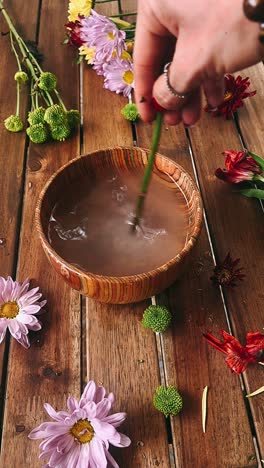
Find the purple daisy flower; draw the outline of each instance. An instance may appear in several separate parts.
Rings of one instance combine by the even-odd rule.
[[[22,283],[15,281],[14,282],[10,276],[6,280],[0,276],[0,343],[4,340],[7,328],[8,328],[12,336],[25,348],[29,348],[28,331],[31,330],[36,331],[41,329],[41,325],[37,318],[33,314],[39,314],[42,307],[46,304],[46,300],[38,302],[42,295],[39,291],[38,287],[29,290],[29,280],[26,280]]]
[[[104,87],[119,94],[119,93],[123,93],[127,97],[131,92],[134,87],[134,76],[133,63],[129,60],[121,60],[117,58],[105,65],[104,70],[105,79],[104,83]]]
[[[88,17],[81,18],[80,37],[83,43],[89,47],[95,47],[96,50],[95,55],[95,61],[100,62],[111,60],[114,51],[115,49],[119,57],[125,48],[125,41],[126,33],[118,29],[113,22],[104,16],[97,13],[93,10],[91,10],[91,15]]]
[[[44,466],[55,468],[106,468],[109,464],[115,468],[120,468],[109,452],[109,444],[119,447],[126,447],[130,445],[131,441],[126,435],[120,433],[115,429],[126,419],[126,413],[117,413],[108,415],[114,401],[114,396],[111,392],[108,396],[104,387],[100,386],[97,387],[94,381],[90,381],[86,386],[79,402],[73,397],[69,397],[67,401],[68,411],[62,411],[56,412],[49,403],[44,404],[45,410],[54,421],[43,423],[29,433],[29,439],[46,439],[39,444],[42,452],[39,458],[49,458],[48,463]]]

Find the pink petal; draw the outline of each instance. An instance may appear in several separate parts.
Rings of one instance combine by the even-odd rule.
[[[20,310],[24,312],[24,313],[31,314],[37,314],[40,309],[40,306],[36,305],[28,305],[30,306],[25,306]]]
[[[100,419],[102,419],[106,417],[109,412],[111,408],[111,403],[108,399],[104,399],[98,403],[96,409],[96,417]]]
[[[117,432],[114,427],[109,424],[104,422],[97,419],[93,419],[92,418],[91,423],[95,431],[97,437],[98,436],[101,440],[109,439],[115,436],[116,432]]]
[[[39,439],[46,438],[52,436],[67,434],[68,432],[68,428],[65,424],[61,424],[58,422],[45,422],[41,424],[37,427],[38,428],[33,429],[28,436],[31,439]]]
[[[104,449],[103,448],[103,444],[95,437],[91,440],[90,445],[90,454],[91,460],[95,465],[95,467],[106,468],[107,466],[107,462]]]
[[[69,397],[67,400],[67,407],[70,412],[72,412],[76,410],[77,409],[79,409],[79,405],[77,400],[73,397]]]
[[[112,414],[104,418],[103,417],[103,421],[108,423],[116,427],[120,426],[124,420],[125,420],[127,415],[126,414],[125,412],[121,413],[122,412],[118,413]]]
[[[80,454],[78,464],[78,468],[87,468],[89,465],[90,451],[90,447],[88,443],[86,444],[82,444],[80,451]]]
[[[63,411],[59,412],[56,412],[54,408],[48,403],[44,403],[44,408],[48,415],[53,419],[57,421],[64,421],[65,417],[68,417],[69,415],[68,413]]]
[[[37,288],[33,288],[21,296],[20,295],[19,301],[23,302],[22,303],[26,301],[32,297],[32,296],[37,295],[38,291],[39,291],[39,287],[35,287]]]
[[[0,342],[1,344],[4,339],[6,334],[7,326],[5,326],[5,327],[0,333]]]
[[[105,397],[106,393],[106,391],[104,387],[103,386],[99,386],[99,388],[98,386],[95,393],[94,400],[97,404],[98,403]]]
[[[86,417],[90,420],[96,417],[96,404],[92,401],[88,401],[85,406],[84,405],[82,409],[83,411],[85,419]]]
[[[112,467],[115,468],[119,468],[119,466],[114,459],[111,454],[107,451],[105,453],[108,460],[111,464]]]
[[[86,404],[88,400],[89,401],[93,401],[96,390],[96,385],[94,381],[89,381],[86,386],[82,394],[79,405],[82,406]]]
[[[24,348],[28,349],[30,346],[30,345],[27,335],[21,335],[20,339],[19,337],[14,337],[18,343],[20,343]]]
[[[5,287],[2,293],[2,297],[4,302],[6,302],[10,301],[11,295],[13,288],[13,281],[11,277],[8,277],[6,282]]]
[[[120,437],[119,443],[116,436],[113,438],[109,439],[110,444],[111,444],[117,447],[126,447],[130,445],[131,443],[131,442],[130,438],[123,434],[119,433],[117,433]]]

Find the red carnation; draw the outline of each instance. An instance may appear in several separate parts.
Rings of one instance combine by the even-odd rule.
[[[227,182],[233,183],[237,183],[250,180],[256,179],[260,178],[258,176],[262,174],[262,169],[258,163],[250,156],[245,151],[239,152],[232,150],[227,150],[223,152],[226,158],[224,169],[219,168],[215,171],[215,175],[219,178]]]
[[[67,34],[68,40],[68,44],[79,48],[79,47],[83,45],[84,43],[80,37],[80,33],[81,29],[80,27],[81,25],[80,21],[76,20],[75,22],[69,22],[64,26],[66,27],[68,31],[68,36]]]
[[[264,335],[258,332],[251,332],[246,334],[246,345],[242,346],[236,338],[222,330],[221,334],[224,340],[223,342],[211,334],[209,333],[203,335],[206,340],[214,347],[226,355],[225,361],[232,372],[239,374],[245,370],[250,363],[264,362]]]
[[[250,85],[250,81],[248,77],[243,79],[240,75],[235,78],[232,74],[226,74],[225,77],[225,88],[224,101],[218,106],[213,110],[206,106],[205,110],[215,116],[223,115],[225,119],[229,118],[238,108],[243,106],[243,99],[250,97],[256,94],[255,90],[250,92],[246,91]]]

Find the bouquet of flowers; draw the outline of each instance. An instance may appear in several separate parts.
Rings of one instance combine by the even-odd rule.
[[[116,16],[108,17],[98,14],[92,7],[96,2],[92,5],[90,1],[72,0],[69,5],[69,22],[66,24],[67,36],[64,42],[77,48],[79,57],[78,62],[84,60],[93,67],[97,74],[104,76],[104,86],[105,88],[128,97],[134,87],[134,75],[132,54],[133,50],[133,43],[135,28],[135,23],[130,23],[122,19],[122,16],[135,16],[137,13],[121,14]]]
[[[18,132],[24,129],[24,123],[21,118],[20,113],[20,96],[21,86],[29,84],[31,100],[31,109],[28,115],[29,126],[26,131],[31,141],[35,143],[43,143],[52,140],[63,141],[69,137],[80,121],[80,115],[78,110],[67,110],[61,97],[57,89],[57,79],[55,75],[49,71],[44,71],[41,67],[38,53],[34,44],[28,43],[19,35],[4,6],[2,0],[0,0],[0,8],[9,28],[10,45],[16,59],[18,69],[14,76],[16,82],[17,94],[17,99],[16,112],[5,119],[4,124],[6,129],[11,132]]]

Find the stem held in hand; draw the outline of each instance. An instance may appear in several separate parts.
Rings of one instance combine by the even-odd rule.
[[[133,231],[135,230],[140,221],[141,216],[143,211],[144,203],[148,188],[151,177],[153,165],[155,160],[155,156],[158,146],[161,132],[162,122],[162,114],[158,111],[156,118],[152,136],[151,148],[147,166],[146,166],[144,174],[140,193],[137,200],[136,210],[132,225]]]

